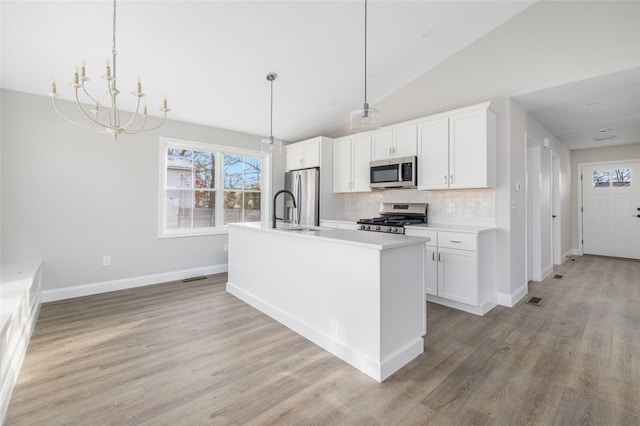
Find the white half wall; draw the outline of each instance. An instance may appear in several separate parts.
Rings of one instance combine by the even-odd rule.
[[[116,142],[108,135],[70,124],[56,114],[48,97],[3,90],[1,94],[1,151],[1,227],[2,263],[42,262],[43,291],[55,294],[54,290],[110,283],[156,276],[160,279],[170,273],[225,265],[228,258],[222,247],[227,243],[227,234],[158,239],[159,140],[160,136],[254,149],[259,149],[260,136],[246,134],[169,120],[158,130],[131,136],[123,135]],[[282,185],[283,157],[274,157],[272,171],[279,181],[273,185]],[[103,255],[111,255],[112,265],[104,268],[101,262]],[[74,107],[70,102],[60,101],[65,109]]]

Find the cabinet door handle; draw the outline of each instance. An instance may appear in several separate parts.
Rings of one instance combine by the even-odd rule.
[[[445,174],[443,178],[443,183],[446,184],[447,184],[447,177]]]
[[[443,254],[442,252],[438,254],[438,261],[441,262],[443,261]]]
[[[435,252],[432,252],[432,261],[436,261],[435,254]]]
[[[458,240],[450,240],[451,243],[462,243],[462,241]]]
[[[454,175],[450,175],[450,183],[454,183]]]

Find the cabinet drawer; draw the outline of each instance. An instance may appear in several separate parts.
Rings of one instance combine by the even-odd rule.
[[[406,229],[406,235],[411,236],[424,237],[432,239],[426,245],[436,246],[438,242],[438,233],[437,231],[422,229]]]
[[[476,242],[477,236],[474,234],[459,233],[449,232],[438,232],[438,247],[466,250],[472,251],[476,251]]]

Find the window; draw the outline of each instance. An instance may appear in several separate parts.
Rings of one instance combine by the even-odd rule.
[[[631,170],[628,168],[616,168],[612,169],[597,169],[593,171],[593,175],[592,186],[595,188],[626,187],[631,186]]]
[[[242,150],[238,148],[181,141],[163,138],[161,161],[161,189],[160,236],[202,235],[222,232],[229,223],[260,221],[262,217],[262,207],[263,190],[262,177],[264,158],[259,151]]]

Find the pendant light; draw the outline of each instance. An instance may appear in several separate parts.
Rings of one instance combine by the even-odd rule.
[[[267,138],[261,140],[261,152],[265,153],[282,154],[282,141],[274,138],[273,133],[273,82],[278,77],[276,73],[271,72],[267,74],[266,78],[270,83],[271,96],[270,97],[270,136]]]
[[[367,0],[365,0],[364,26],[365,30],[364,69],[364,102],[363,109],[355,110],[350,113],[350,130],[357,132],[361,132],[378,129],[381,127],[380,117],[379,112],[375,109],[370,108],[367,99]]]

